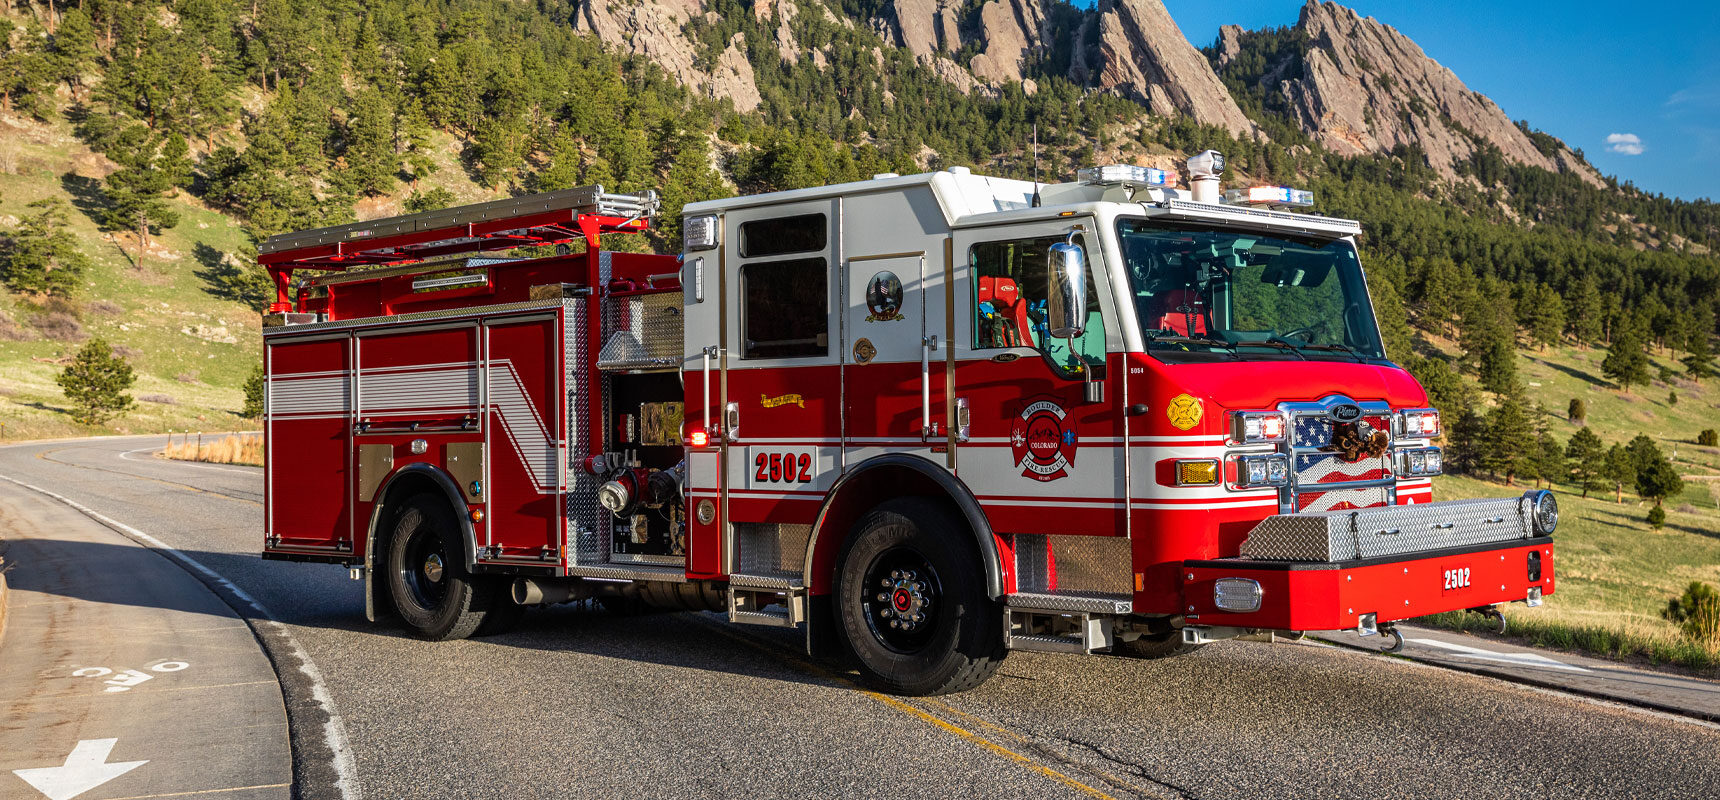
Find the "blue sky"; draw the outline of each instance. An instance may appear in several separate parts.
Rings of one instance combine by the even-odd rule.
[[[1645,190],[1688,199],[1720,199],[1720,3],[1643,0],[1622,4],[1585,1],[1429,2],[1354,0],[1343,4],[1398,29],[1475,90],[1490,96],[1513,120],[1522,119],[1580,149],[1597,168]],[[1248,29],[1295,24],[1302,4],[1296,0],[1249,0],[1219,3],[1209,0],[1164,0],[1183,33],[1199,48],[1213,43],[1222,24],[1237,24]]]

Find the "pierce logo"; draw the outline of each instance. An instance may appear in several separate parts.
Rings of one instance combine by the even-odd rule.
[[[1028,401],[1012,424],[1010,439],[1015,464],[1023,469],[1022,476],[1043,482],[1053,481],[1068,476],[1068,470],[1074,463],[1078,440],[1073,424],[1067,420],[1067,412],[1053,398],[1036,398]]]

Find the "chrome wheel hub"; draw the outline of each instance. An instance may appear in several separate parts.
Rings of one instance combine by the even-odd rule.
[[[435,553],[430,553],[426,558],[422,568],[422,573],[427,580],[433,583],[439,583],[442,579],[444,571],[444,566],[440,555]]]
[[[910,632],[926,620],[926,614],[931,602],[928,585],[913,569],[898,569],[891,572],[889,577],[880,579],[880,590],[875,599],[882,604],[877,614],[886,620],[891,628]]]

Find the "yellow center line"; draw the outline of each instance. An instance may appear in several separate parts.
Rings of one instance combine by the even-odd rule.
[[[979,734],[956,725],[901,700],[862,687],[845,677],[831,672],[799,655],[729,630],[698,615],[692,615],[700,624],[725,637],[789,662],[816,675],[852,688],[860,694],[885,706],[917,718],[980,746],[1091,797],[1117,800],[1113,796],[1006,747]]]

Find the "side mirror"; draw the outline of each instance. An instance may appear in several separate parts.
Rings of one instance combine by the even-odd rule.
[[[1049,278],[1047,313],[1048,333],[1051,337],[1072,339],[1083,335],[1086,321],[1087,269],[1083,250],[1073,242],[1075,235],[1072,231],[1066,241],[1053,244],[1048,248]]]

